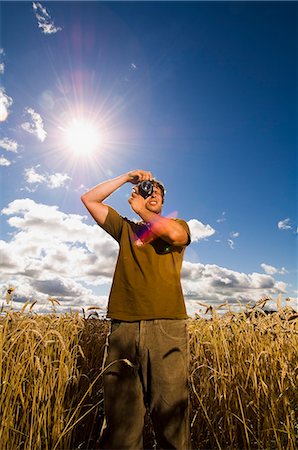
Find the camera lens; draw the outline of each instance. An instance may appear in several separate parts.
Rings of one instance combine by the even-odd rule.
[[[153,185],[150,181],[144,180],[146,181],[142,181],[139,185],[139,192],[142,197],[146,199],[148,197],[152,194],[153,190]]]

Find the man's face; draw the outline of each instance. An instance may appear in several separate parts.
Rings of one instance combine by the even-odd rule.
[[[162,209],[163,201],[162,193],[160,188],[156,186],[153,187],[153,192],[146,200],[146,201],[145,205],[148,210],[157,214],[161,214],[160,213]]]

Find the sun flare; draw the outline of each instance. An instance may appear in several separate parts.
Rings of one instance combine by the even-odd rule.
[[[65,142],[68,148],[78,155],[90,155],[94,153],[98,148],[101,143],[100,135],[99,131],[96,126],[82,119],[75,119],[68,125],[64,131],[65,138]]]

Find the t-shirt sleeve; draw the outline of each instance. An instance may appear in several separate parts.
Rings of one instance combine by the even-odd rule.
[[[186,244],[183,246],[188,246],[191,242],[191,235],[189,227],[186,221],[185,221],[181,219],[175,219],[185,230],[186,231],[188,236],[188,240]]]
[[[120,242],[123,225],[124,220],[122,216],[120,216],[118,212],[112,208],[113,207],[108,206],[109,209],[108,214],[105,221],[102,225],[100,225],[102,229],[103,229],[109,234],[118,242]]]

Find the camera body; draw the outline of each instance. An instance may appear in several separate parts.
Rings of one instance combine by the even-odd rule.
[[[144,180],[138,184],[138,191],[141,196],[145,199],[152,195],[153,191],[153,183],[150,181]]]

